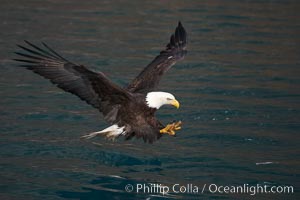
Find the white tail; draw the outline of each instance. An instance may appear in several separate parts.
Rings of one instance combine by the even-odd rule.
[[[113,140],[119,136],[125,133],[124,129],[125,127],[126,126],[120,127],[117,126],[117,125],[113,125],[101,131],[95,132],[90,133],[81,137],[81,138],[88,139],[92,138],[98,135],[100,135],[106,137],[108,139]]]

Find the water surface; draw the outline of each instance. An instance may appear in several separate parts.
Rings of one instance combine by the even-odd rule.
[[[299,135],[300,127],[299,118],[300,82],[299,35],[300,31],[298,2],[290,0],[238,1],[114,1],[49,1],[3,1],[0,6],[0,60],[0,121],[0,169],[0,199],[135,199],[163,199],[167,198],[192,199],[211,199],[254,198],[250,195],[212,194],[207,191],[202,194],[177,194],[171,193],[167,195],[127,193],[124,188],[127,184],[156,183],[170,186],[176,183],[182,185],[191,184],[201,186],[205,184],[232,185],[294,185],[295,194],[281,194],[255,195],[256,199],[299,199]],[[188,56],[170,70],[160,84],[160,89],[174,94],[183,106],[178,110],[171,108],[162,108],[157,115],[165,123],[175,120],[182,120],[184,124],[177,137],[164,137],[153,145],[145,144],[141,141],[125,141],[109,142],[99,138],[92,141],[79,140],[81,135],[108,127],[100,113],[74,96],[63,92],[32,72],[19,68],[11,60],[17,44],[25,39],[36,43],[45,42],[69,59],[104,73],[120,85],[125,85],[139,73],[163,48],[177,24],[178,19],[182,21],[189,35]]]

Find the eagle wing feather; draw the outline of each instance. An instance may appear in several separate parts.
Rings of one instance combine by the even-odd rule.
[[[25,41],[29,47],[17,45],[27,53],[23,53],[17,52],[15,53],[23,57],[22,59],[13,59],[25,63],[20,66],[22,66],[40,75],[49,80],[60,88],[77,96],[102,112],[104,116],[108,115],[106,119],[111,122],[115,120],[115,115],[112,116],[111,110],[113,110],[130,98],[130,93],[112,82],[101,72],[93,72],[82,65],[78,65],[71,62],[64,58],[44,43],[42,43],[44,48],[39,47],[27,41]]]
[[[143,70],[128,86],[127,88],[130,92],[141,93],[146,93],[153,90],[157,88],[158,84],[165,72],[169,70],[175,63],[183,59],[187,52],[186,50],[187,40],[187,34],[180,21],[175,31],[175,34],[171,35],[170,42],[166,45],[166,49],[160,52],[160,54],[147,66]]]

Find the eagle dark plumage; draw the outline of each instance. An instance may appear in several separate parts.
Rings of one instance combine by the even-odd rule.
[[[154,117],[155,111],[163,105],[169,104],[179,108],[179,103],[172,94],[164,92],[155,92],[159,82],[164,73],[170,69],[176,62],[183,59],[186,54],[187,36],[186,32],[181,23],[179,22],[174,34],[171,36],[170,41],[165,48],[128,86],[124,88],[117,85],[110,80],[101,72],[94,72],[82,65],[76,64],[64,58],[43,42],[41,48],[25,40],[26,46],[17,45],[26,53],[15,52],[23,58],[13,60],[22,62],[22,66],[40,75],[49,80],[58,87],[77,96],[81,99],[99,110],[104,116],[105,120],[112,125],[107,128],[98,132],[93,132],[82,137],[87,138],[91,138],[98,135],[102,135],[109,139],[114,139],[120,136],[125,136],[126,139],[131,139],[132,137],[143,138],[144,141],[151,143],[158,139],[164,134],[175,135],[175,131],[180,129],[181,122],[173,123],[165,126]]]

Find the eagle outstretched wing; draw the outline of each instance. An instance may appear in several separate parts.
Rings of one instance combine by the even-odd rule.
[[[187,40],[187,35],[185,30],[180,21],[179,22],[174,34],[171,36],[170,41],[167,45],[165,50],[161,51],[159,55],[147,66],[144,69],[128,86],[127,88],[130,92],[139,93],[146,93],[155,89],[158,85],[161,78],[163,74],[167,71],[178,61],[183,59],[187,52],[186,50]]]
[[[71,62],[61,56],[44,43],[43,43],[43,49],[27,41],[24,41],[27,43],[28,47],[17,45],[27,53],[23,53],[17,52],[15,53],[23,57],[22,59],[13,59],[27,64],[20,65],[48,79],[60,88],[77,96],[102,112],[108,121],[113,121],[114,117],[112,111],[118,108],[118,106],[130,98],[130,93],[112,82],[101,72],[96,73],[88,69],[82,65],[78,65]]]

